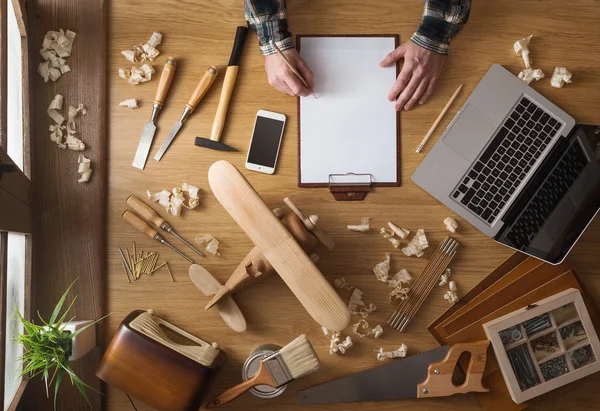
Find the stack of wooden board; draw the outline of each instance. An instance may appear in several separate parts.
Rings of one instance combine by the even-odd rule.
[[[596,307],[585,290],[576,274],[566,262],[554,266],[516,252],[499,266],[449,310],[427,327],[432,334],[442,345],[486,339],[483,324],[492,320],[570,288],[580,289],[595,328],[599,329],[600,319]],[[492,349],[488,350],[488,358],[483,381],[491,392],[476,394],[482,406],[486,411],[518,411],[527,407],[528,403],[515,404],[511,399]]]

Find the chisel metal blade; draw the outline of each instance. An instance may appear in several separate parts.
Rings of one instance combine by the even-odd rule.
[[[148,122],[144,127],[142,135],[133,162],[133,166],[139,169],[144,169],[146,162],[150,149],[156,130],[156,125],[152,122]]]
[[[387,364],[321,384],[298,392],[300,403],[305,405],[314,404],[325,404],[364,401],[378,401],[417,398],[417,387],[427,379],[429,365],[444,360],[451,347],[443,346],[435,349],[399,360],[394,360]]]
[[[166,139],[154,157],[155,161],[160,161],[162,157],[167,150],[170,145],[181,128],[183,124],[181,120],[176,123]]]

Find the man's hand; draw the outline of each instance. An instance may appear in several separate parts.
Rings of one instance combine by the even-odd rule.
[[[269,84],[278,90],[292,96],[307,96],[313,93],[312,88],[314,87],[313,78],[313,73],[304,62],[298,52],[294,48],[282,51],[290,62],[302,76],[311,89],[306,89],[287,65],[282,56],[277,53],[266,56],[265,61],[265,67]]]
[[[434,89],[444,64],[446,56],[435,53],[425,49],[410,41],[408,41],[400,46],[388,55],[379,65],[385,67],[389,66],[401,59],[404,59],[402,69],[397,79],[388,96],[389,101],[395,101],[394,108],[398,111],[403,109],[410,110],[414,107],[415,103],[424,104],[430,97]]]

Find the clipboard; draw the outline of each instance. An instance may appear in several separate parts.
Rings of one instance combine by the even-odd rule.
[[[315,91],[318,97],[298,97],[298,186],[302,188],[328,187],[337,201],[361,201],[373,187],[401,186],[400,126],[400,113],[393,110],[393,102],[387,102],[387,96],[399,73],[398,64],[389,68],[381,68],[377,64],[399,45],[399,35],[297,35],[296,47],[315,75]]]

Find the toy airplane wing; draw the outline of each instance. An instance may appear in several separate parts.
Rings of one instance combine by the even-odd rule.
[[[315,321],[330,330],[341,331],[350,323],[350,312],[345,304],[319,270],[254,189],[234,165],[226,161],[218,161],[210,167],[208,175],[211,188],[217,199],[246,233],[281,277]]]

